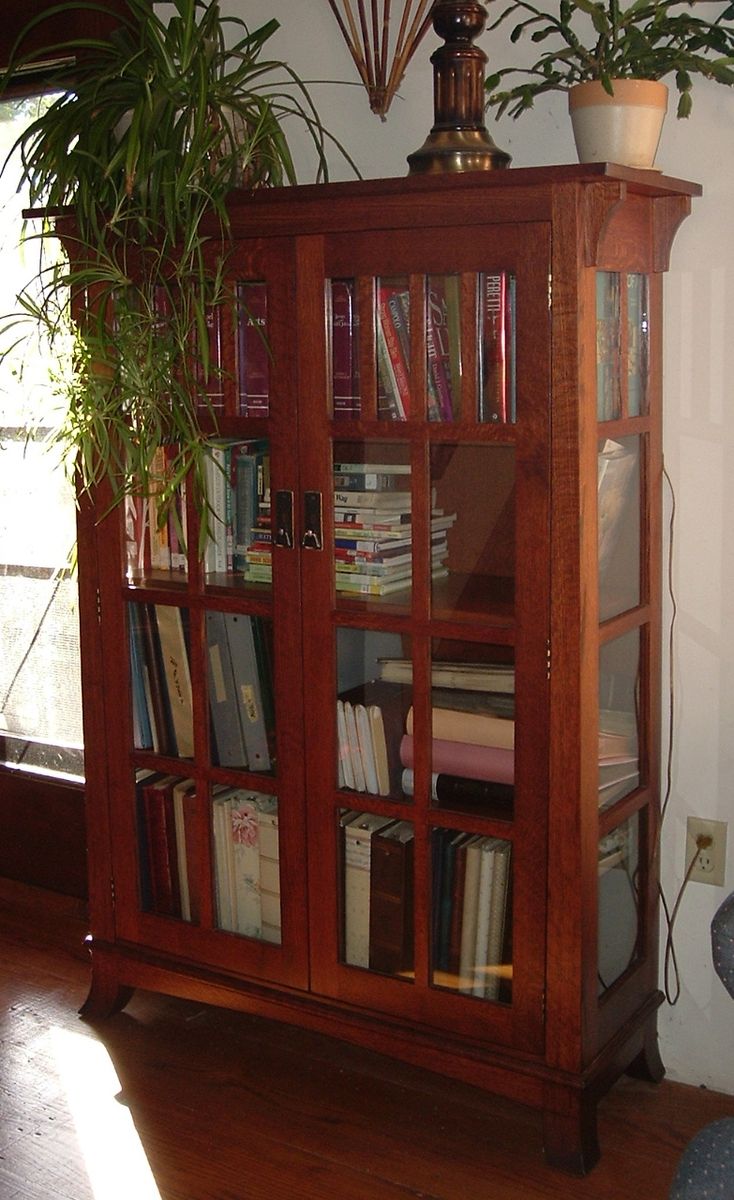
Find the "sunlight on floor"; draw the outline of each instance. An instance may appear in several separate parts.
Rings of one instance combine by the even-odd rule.
[[[56,1063],[76,1129],[94,1200],[162,1200],[128,1108],[117,1099],[121,1086],[111,1061],[103,1045],[89,1036],[55,1028],[51,1032]]]

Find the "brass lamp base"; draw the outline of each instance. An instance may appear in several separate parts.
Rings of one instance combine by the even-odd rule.
[[[497,147],[485,128],[465,129],[433,129],[421,147],[408,156],[409,173],[414,174],[444,173],[483,170],[493,170],[508,167],[512,156]]]

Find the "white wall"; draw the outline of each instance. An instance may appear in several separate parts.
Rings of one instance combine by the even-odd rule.
[[[666,286],[665,458],[678,500],[674,544],[674,585],[678,609],[674,647],[675,730],[671,797],[663,833],[663,884],[672,907],[684,870],[686,816],[690,814],[728,821],[734,812],[734,474],[729,457],[734,449],[734,92],[703,80],[695,85],[692,118],[681,123],[669,116],[657,160],[668,175],[700,181],[705,191],[677,236]],[[661,1050],[670,1078],[734,1093],[734,1006],[711,967],[709,923],[715,909],[734,886],[734,827],[730,831],[725,888],[689,884],[681,905],[674,938],[682,985],[678,1004],[661,1009]],[[428,57],[439,41],[431,32],[411,64],[401,93],[383,124],[370,111],[362,86],[314,85],[312,90],[325,122],[348,147],[365,177],[405,176],[407,155],[421,145],[432,124],[432,75]],[[282,26],[271,47],[306,79],[356,81],[356,73],[326,0],[224,0],[223,7],[244,17],[252,27],[274,15]],[[557,95],[517,121],[489,122],[496,143],[512,153],[515,166],[558,164],[576,160],[563,97]],[[502,31],[479,39],[493,67],[510,60]],[[333,155],[332,179],[350,178],[350,171]]]

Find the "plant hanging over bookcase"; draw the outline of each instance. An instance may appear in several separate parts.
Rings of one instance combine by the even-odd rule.
[[[257,188],[296,183],[296,171],[284,125],[292,119],[306,130],[316,162],[316,178],[328,178],[326,149],[329,139],[305,84],[285,62],[267,56],[268,43],[279,26],[274,19],[251,31],[241,18],[221,16],[218,0],[171,0],[172,14],[166,21],[155,13],[155,0],[126,0],[125,16],[102,3],[65,0],[25,26],[1,84],[5,90],[36,61],[63,63],[43,83],[62,93],[22,134],[15,146],[31,205],[44,211],[37,271],[19,296],[18,311],[3,320],[3,352],[27,338],[29,322],[44,331],[49,347],[69,368],[59,381],[66,414],[57,437],[84,491],[105,480],[111,483],[113,507],[127,495],[156,493],[159,522],[164,523],[183,477],[189,476],[197,510],[205,515],[204,462],[215,424],[206,386],[213,372],[207,318],[216,307],[235,303],[225,284],[226,252],[202,234],[202,219],[213,213],[225,248],[229,229],[226,201],[234,186]],[[76,38],[23,55],[24,38],[47,17],[81,9],[119,19],[109,39]],[[61,224],[68,255],[51,252],[56,217],[70,214]],[[176,447],[160,476],[161,446]]]

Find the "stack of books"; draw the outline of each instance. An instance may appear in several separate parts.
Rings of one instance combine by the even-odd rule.
[[[411,584],[413,554],[410,479],[410,467],[406,464],[364,463],[336,463],[334,467],[334,542],[336,591],[348,594],[382,596],[409,588]],[[456,514],[446,514],[432,506],[431,523],[431,571],[433,579],[448,575],[446,564],[448,555],[447,532],[456,520]]]

